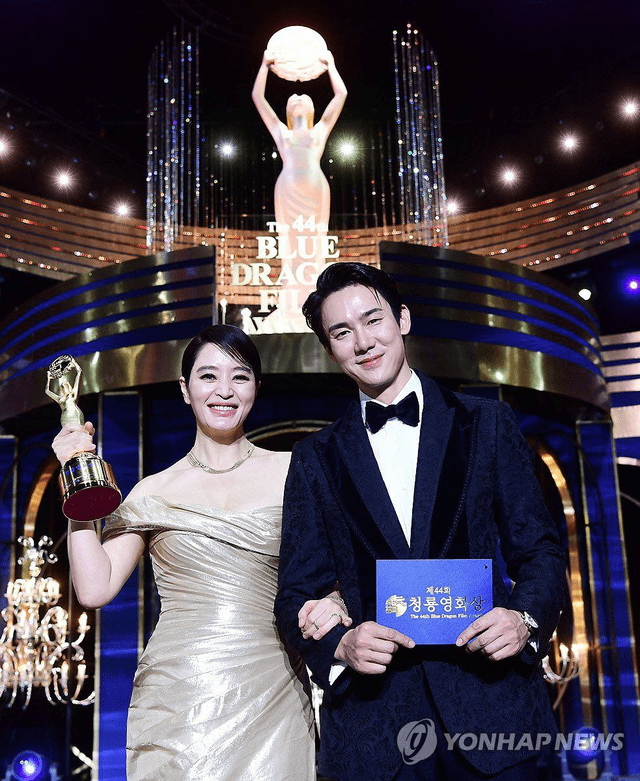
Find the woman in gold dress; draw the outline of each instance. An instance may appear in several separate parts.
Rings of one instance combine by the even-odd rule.
[[[114,599],[148,545],[161,602],[160,617],[136,671],[128,721],[127,744],[127,779],[133,781],[311,781],[315,778],[313,719],[301,663],[288,655],[278,635],[272,612],[276,591],[283,491],[290,455],[255,447],[246,438],[242,426],[253,405],[260,382],[260,359],[254,344],[239,328],[218,325],[206,328],[185,350],[180,381],[184,401],[193,408],[197,429],[193,449],[166,470],[140,480],[117,511],[108,517],[101,543],[92,524],[70,522],[68,542],[73,585],[82,605],[96,609]],[[349,622],[336,592],[321,600],[309,602],[300,613],[301,631],[318,639],[339,622]],[[81,426],[67,424],[53,442],[56,454],[62,463],[77,452],[93,450],[91,423]]]

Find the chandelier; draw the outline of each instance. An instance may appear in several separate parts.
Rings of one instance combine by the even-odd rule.
[[[78,622],[78,638],[73,642],[69,642],[69,614],[57,603],[60,597],[59,583],[55,579],[40,577],[44,564],[57,562],[57,557],[47,549],[53,544],[50,538],[42,537],[36,546],[33,539],[21,537],[17,540],[24,550],[18,564],[28,565],[29,578],[20,578],[8,583],[6,595],[9,604],[0,612],[5,624],[0,641],[0,700],[8,700],[5,707],[12,707],[17,700],[22,701],[24,710],[29,705],[34,687],[42,687],[51,705],[60,704],[88,705],[94,701],[94,692],[80,700],[79,696],[87,677],[82,644],[88,628],[86,612],[81,615]],[[70,668],[71,663],[76,663],[74,675]]]
[[[580,643],[572,643],[569,648],[563,643],[559,643],[559,658],[556,671],[553,670],[548,655],[542,661],[542,665],[544,677],[549,683],[563,685],[579,676],[581,661],[580,655],[585,649],[584,645]],[[552,640],[557,640],[555,631]]]

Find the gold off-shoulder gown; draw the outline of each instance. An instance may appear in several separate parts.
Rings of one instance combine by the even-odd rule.
[[[139,663],[134,682],[127,729],[127,780],[137,781],[311,781],[315,776],[313,716],[304,684],[302,663],[289,660],[274,623],[273,606],[276,590],[282,507],[266,507],[250,512],[236,512],[207,507],[170,503],[156,495],[124,503],[107,521],[103,538],[131,531],[148,531],[154,574],[161,601],[160,618]]]

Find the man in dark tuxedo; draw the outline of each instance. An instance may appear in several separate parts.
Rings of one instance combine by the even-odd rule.
[[[286,487],[280,565],[280,588],[275,607],[277,623],[285,638],[298,650],[323,692],[319,772],[337,781],[489,778],[501,781],[536,779],[535,753],[556,731],[539,667],[558,619],[564,596],[565,557],[532,470],[531,453],[507,404],[453,393],[408,366],[403,337],[410,330],[410,316],[390,275],[359,263],[343,262],[327,267],[302,310],[329,355],[358,385],[360,397],[338,421],[295,445]],[[405,635],[376,623],[375,567],[377,559],[454,558],[493,559],[493,609],[477,620],[450,646],[417,646]],[[304,601],[329,593],[337,582],[354,623],[351,629],[338,625],[322,639],[314,640],[314,614],[298,616]],[[416,720],[412,741],[427,733],[435,750],[423,760],[410,765],[397,736],[404,726]],[[467,738],[462,751],[453,736],[490,734],[483,749]],[[499,548],[514,586],[509,592],[499,572]]]

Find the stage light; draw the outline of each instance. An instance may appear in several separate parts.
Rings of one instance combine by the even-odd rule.
[[[354,143],[350,141],[342,141],[339,146],[339,151],[343,158],[348,159],[353,157],[356,151],[356,148]]]
[[[640,278],[634,276],[627,279],[625,283],[625,288],[628,293],[632,295],[637,295],[640,291]]]
[[[56,182],[59,187],[65,188],[69,188],[72,184],[73,180],[71,174],[65,171],[59,171],[56,175]]]
[[[563,136],[561,140],[561,144],[564,150],[568,152],[572,152],[576,150],[578,146],[578,140],[576,136],[571,134],[568,134]]]
[[[511,168],[504,168],[501,173],[501,177],[503,182],[508,185],[512,185],[516,183],[518,179],[518,175],[515,169]]]
[[[128,216],[131,210],[130,205],[124,202],[116,204],[115,210],[117,215],[122,216]]]
[[[447,201],[446,209],[448,214],[454,215],[460,212],[461,206],[460,202],[456,199],[451,199]]]
[[[9,152],[10,148],[9,144],[5,138],[0,137],[0,157],[6,156]]]
[[[627,118],[633,118],[638,114],[639,108],[637,101],[630,99],[626,99],[622,106],[622,114]]]
[[[12,778],[18,781],[36,781],[42,778],[47,769],[44,757],[33,751],[24,751],[17,755],[13,761],[11,768]]]
[[[592,291],[588,288],[581,288],[578,292],[578,294],[583,300],[588,301],[591,299],[592,295]]]
[[[225,157],[230,157],[234,155],[235,151],[235,147],[231,143],[227,142],[220,146],[221,154]]]

